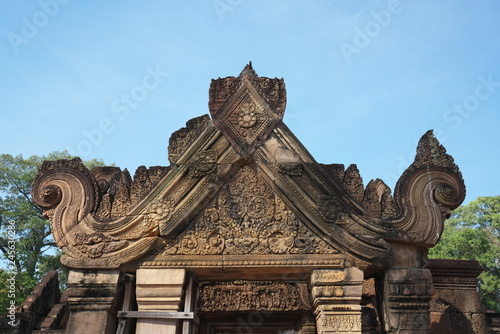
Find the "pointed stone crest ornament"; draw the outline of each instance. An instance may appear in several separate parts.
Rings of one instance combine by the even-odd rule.
[[[222,132],[239,154],[246,158],[252,154],[256,146],[263,141],[282,120],[286,103],[286,94],[284,80],[280,79],[261,78],[254,72],[251,61],[244,69],[239,76],[213,80],[210,87],[210,95],[209,108],[214,123]]]

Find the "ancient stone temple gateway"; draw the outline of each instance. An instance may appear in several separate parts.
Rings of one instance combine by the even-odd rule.
[[[356,165],[318,164],[282,121],[286,102],[284,79],[259,77],[249,63],[239,76],[212,80],[209,93],[209,114],[193,119],[171,136],[168,150],[170,167],[139,167],[134,177],[116,167],[96,168],[89,172],[79,159],[43,163],[34,183],[33,198],[51,220],[54,239],[64,253],[62,261],[70,270],[67,295],[70,312],[66,333],[411,333],[452,332],[455,319],[462,319],[461,330],[484,328],[485,318],[476,293],[478,269],[469,261],[452,263],[426,260],[427,249],[437,243],[442,232],[443,221],[464,199],[465,187],[458,167],[430,131],[419,142],[415,160],[401,176],[394,193],[379,179],[370,181],[365,188]],[[433,301],[436,297],[460,309],[455,318]],[[459,299],[466,300],[468,309],[462,308]]]

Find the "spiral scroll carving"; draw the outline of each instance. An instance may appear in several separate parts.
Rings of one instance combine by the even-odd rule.
[[[116,181],[113,177],[122,176],[115,167],[101,168],[95,172],[101,177],[97,181],[95,175],[87,169],[79,158],[69,160],[45,161],[39,170],[32,187],[32,196],[35,203],[45,210],[45,216],[51,219],[52,233],[57,246],[64,252],[60,262],[71,268],[88,268],[117,267],[146,253],[161,243],[157,230],[158,220],[166,220],[166,216],[162,215],[163,211],[153,203],[150,209],[146,207],[144,216],[138,216],[112,218],[103,222],[99,219],[106,203],[104,200],[111,192],[110,188],[116,188]],[[131,185],[131,194],[138,194],[140,190],[137,185],[141,180],[138,176],[136,182]],[[117,207],[120,203],[120,191],[114,191],[117,195],[113,204]],[[155,172],[158,168],[153,167],[148,175],[156,176]]]
[[[52,216],[52,230],[55,241],[60,247],[64,245],[63,239],[67,232],[76,225],[85,215],[96,210],[98,193],[98,187],[93,176],[78,157],[71,160],[45,161],[41,166],[32,186],[32,196],[35,203],[42,208],[46,210],[46,214]]]
[[[447,183],[442,183],[437,186],[434,191],[434,197],[437,203],[444,205],[450,208],[455,208],[459,206],[463,199],[458,192],[460,187],[456,185],[454,187]]]
[[[418,244],[428,247],[434,246],[438,241],[442,232],[444,220],[449,217],[450,211],[458,207],[463,201],[465,197],[465,186],[459,169],[452,158],[434,136],[431,130],[420,139],[415,160],[402,175],[396,186],[395,198],[397,205],[397,214],[395,219],[391,220],[391,224],[394,229],[387,234],[389,239],[395,239]]]
[[[44,203],[47,203],[49,207],[53,207],[57,206],[60,202],[62,197],[62,192],[60,188],[56,185],[50,185],[46,187],[45,187],[40,194],[40,201]]]

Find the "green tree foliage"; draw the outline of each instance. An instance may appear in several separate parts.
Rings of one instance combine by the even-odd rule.
[[[437,246],[430,250],[429,257],[434,258],[453,259],[478,260],[485,270],[479,277],[480,291],[483,304],[488,308],[493,310],[500,311],[500,196],[493,197],[480,197],[466,205],[460,207],[453,211],[451,216],[445,223],[444,231],[440,241]]]
[[[15,295],[16,305],[20,304],[31,291],[45,273],[52,270],[58,270],[63,278],[66,272],[59,261],[60,253],[51,235],[50,222],[42,216],[42,210],[33,203],[31,196],[31,187],[39,167],[44,160],[73,159],[65,150],[64,152],[53,152],[46,156],[32,156],[25,159],[22,155],[14,156],[7,154],[0,155],[0,250],[5,262],[0,269],[0,313],[6,312],[6,308],[13,295],[9,289],[10,285],[8,279],[15,276]],[[103,160],[94,159],[83,163],[89,168],[104,165]],[[11,242],[15,236],[15,244]]]

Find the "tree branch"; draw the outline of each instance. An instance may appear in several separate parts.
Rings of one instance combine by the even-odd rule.
[[[50,227],[44,234],[43,236],[43,240],[47,237],[51,235],[52,233]]]
[[[17,181],[14,177],[10,176],[10,180],[15,189],[17,189],[18,192],[24,196],[30,205],[38,210],[40,209],[33,203],[33,202],[30,196],[30,194],[25,191],[24,188],[19,185]]]
[[[24,196],[30,205],[38,210],[39,210],[38,206],[35,205],[32,201],[31,197],[23,191],[23,189],[16,185],[15,185],[17,190]]]

